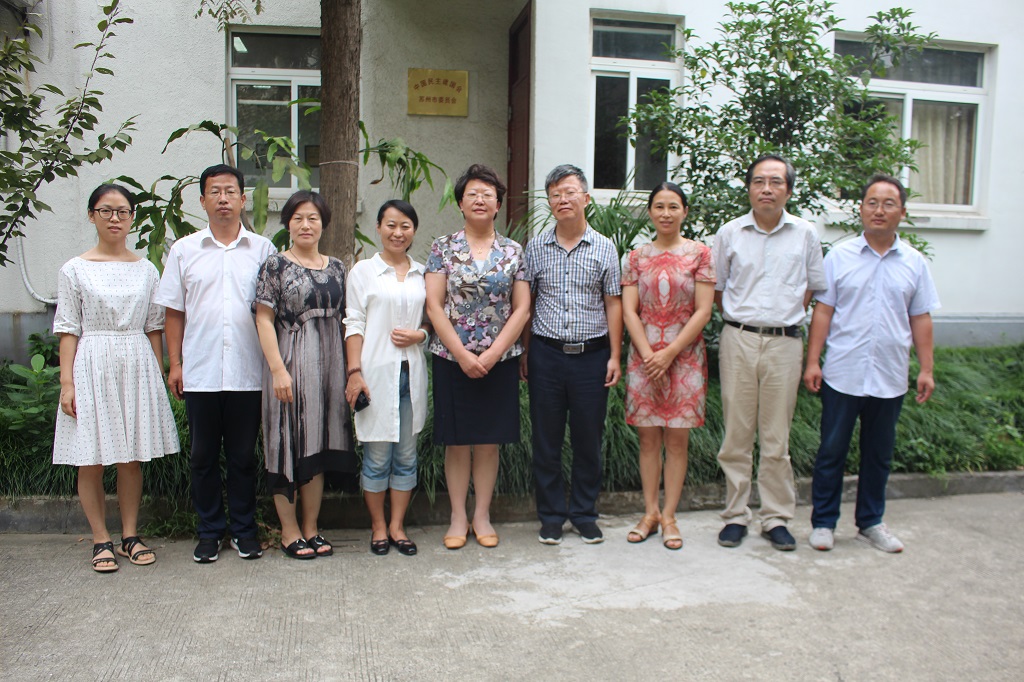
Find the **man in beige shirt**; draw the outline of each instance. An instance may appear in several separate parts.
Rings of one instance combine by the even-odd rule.
[[[726,476],[726,507],[721,515],[726,524],[718,538],[720,546],[739,547],[754,516],[748,505],[752,484],[753,448],[755,433],[760,445],[758,485],[761,500],[760,519],[762,534],[777,550],[792,551],[797,544],[786,526],[795,513],[795,485],[788,448],[790,428],[802,371],[802,325],[812,293],[825,287],[821,245],[813,225],[784,211],[792,192],[796,174],[791,164],[779,155],[764,155],[749,166],[745,180],[752,211],[726,224],[717,233],[713,249],[717,277],[716,299],[725,320],[720,343],[720,368],[725,434],[717,459]]]

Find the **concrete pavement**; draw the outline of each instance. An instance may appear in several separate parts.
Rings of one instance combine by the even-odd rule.
[[[301,563],[269,550],[260,561],[244,561],[228,548],[214,565],[194,565],[191,541],[152,541],[160,560],[152,567],[135,567],[122,558],[118,574],[97,576],[88,567],[90,540],[78,535],[0,534],[0,680],[126,679],[167,680],[506,680],[1018,680],[1024,667],[1024,494],[1016,492],[889,501],[886,521],[908,546],[902,555],[886,555],[855,540],[851,505],[844,505],[835,551],[820,554],[806,546],[808,508],[802,507],[792,528],[800,543],[796,553],[775,552],[754,528],[739,549],[723,549],[715,543],[721,522],[712,510],[679,515],[686,546],[679,552],[666,551],[656,537],[633,547],[624,538],[640,514],[601,518],[607,542],[589,547],[570,531],[558,548],[538,544],[536,522],[499,523],[500,547],[487,551],[472,542],[457,552],[441,547],[444,526],[411,527],[420,555],[375,557],[368,552],[368,532],[345,530],[324,532],[336,545],[337,556]]]

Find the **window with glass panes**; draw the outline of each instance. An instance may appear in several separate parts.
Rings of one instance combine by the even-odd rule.
[[[629,144],[628,128],[622,124],[622,118],[650,92],[677,87],[679,73],[677,63],[668,51],[676,46],[677,26],[670,23],[644,22],[594,18],[593,23],[592,59],[593,91],[592,185],[596,189],[649,189],[666,180],[669,160],[666,155],[653,152],[650,136],[638,134],[635,147]]]
[[[294,141],[299,158],[313,167],[311,182],[314,187],[319,185],[320,112],[307,115],[311,103],[288,104],[296,100],[310,98],[319,99],[321,52],[319,35],[242,32],[231,34],[229,77],[233,121],[238,130],[239,142],[258,151],[261,157],[265,155],[266,146],[256,131],[262,131],[274,137],[287,137]],[[237,163],[246,177],[246,187],[252,187],[261,176],[274,188],[297,189],[297,180],[287,174],[276,182],[272,179],[270,169],[258,167],[256,160],[238,158]]]
[[[901,178],[917,195],[912,201],[922,204],[968,208],[976,204],[981,115],[986,99],[984,78],[985,54],[982,50],[927,48],[920,53],[910,55],[895,68],[891,68],[883,78],[875,77],[870,84],[872,94],[898,122],[898,135],[920,141],[923,145],[915,154],[917,170],[903,169]],[[838,54],[868,58],[869,45],[856,40],[836,39],[835,49]]]

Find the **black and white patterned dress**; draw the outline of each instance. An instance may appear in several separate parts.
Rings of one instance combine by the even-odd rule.
[[[281,356],[292,379],[293,403],[284,403],[275,398],[271,373],[265,364],[263,383],[263,433],[268,486],[272,493],[293,497],[295,489],[324,471],[356,471],[349,407],[343,394],[347,381],[343,342],[342,320],[344,315],[346,269],[340,260],[331,257],[323,270],[312,270],[292,262],[281,254],[270,255],[261,267],[257,282],[255,302],[275,310],[275,328]]]
[[[69,334],[79,337],[73,372],[77,418],[64,414],[58,406],[53,454],[53,463],[83,466],[146,461],[180,451],[177,432],[160,365],[145,333],[163,329],[164,309],[152,301],[160,278],[156,269],[149,261],[89,261],[76,256],[62,267],[58,277],[58,303],[53,326],[54,334]]]

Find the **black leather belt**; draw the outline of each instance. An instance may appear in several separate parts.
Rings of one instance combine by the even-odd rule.
[[[532,339],[543,343],[557,349],[566,354],[575,355],[608,348],[610,346],[609,339],[607,335],[590,339],[580,342],[567,342],[537,335],[533,335]]]
[[[798,326],[780,327],[761,327],[743,324],[730,320],[723,320],[727,324],[743,331],[747,331],[762,335],[780,336],[801,338],[801,331]]]

